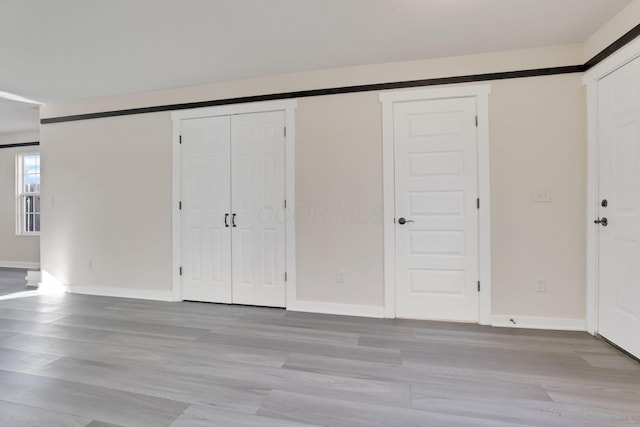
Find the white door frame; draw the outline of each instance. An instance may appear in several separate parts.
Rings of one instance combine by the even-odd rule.
[[[295,222],[294,210],[296,205],[295,200],[295,110],[297,106],[297,100],[291,100],[271,101],[189,109],[172,112],[173,129],[172,148],[172,290],[173,301],[182,301],[180,270],[182,257],[179,201],[181,197],[180,125],[181,120],[209,117],[277,111],[283,111],[285,115],[286,134],[285,139],[285,193],[287,204],[285,219],[286,241],[285,245],[287,278],[286,285],[286,303],[287,307],[296,301]]]
[[[396,226],[394,220],[395,213],[394,142],[394,104],[411,101],[460,98],[475,98],[478,118],[477,138],[478,162],[478,195],[480,202],[478,221],[478,264],[481,287],[479,302],[479,324],[491,325],[491,252],[490,219],[489,130],[488,96],[491,92],[491,85],[485,85],[457,86],[381,93],[379,97],[383,111],[383,204],[384,244],[384,314],[386,318],[395,318],[396,268],[396,253],[395,248]]]
[[[583,76],[582,81],[587,89],[587,124],[588,128],[587,175],[587,228],[586,232],[587,240],[586,255],[587,259],[586,284],[587,295],[586,308],[587,331],[594,335],[598,333],[598,303],[599,285],[598,281],[599,269],[599,254],[598,227],[593,222],[598,216],[599,189],[598,184],[599,144],[598,81],[640,56],[640,37],[627,45],[594,67]]]

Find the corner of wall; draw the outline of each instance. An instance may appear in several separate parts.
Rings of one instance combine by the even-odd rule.
[[[585,62],[592,58],[616,40],[640,23],[640,0],[634,0],[606,23],[594,33],[584,42],[583,53]]]

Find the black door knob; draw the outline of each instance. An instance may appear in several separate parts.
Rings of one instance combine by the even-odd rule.
[[[402,217],[398,219],[398,223],[401,225],[404,225],[405,223],[414,222],[413,220],[408,220],[403,217]]]
[[[596,224],[600,224],[605,227],[608,225],[608,221],[606,217],[601,218],[603,219],[598,219],[593,222]]]

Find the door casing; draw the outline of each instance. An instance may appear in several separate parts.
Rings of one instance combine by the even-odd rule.
[[[599,190],[598,186],[599,168],[599,147],[598,82],[602,79],[640,56],[640,38],[633,41],[594,67],[582,77],[582,81],[587,89],[587,130],[588,134],[587,157],[587,212],[586,231],[587,241],[586,254],[587,258],[586,285],[587,294],[586,311],[587,331],[595,336],[598,332],[599,276],[599,256],[598,227],[593,222],[598,216]]]
[[[285,193],[287,204],[285,219],[285,257],[287,277],[286,284],[286,303],[287,307],[296,301],[296,273],[295,250],[295,218],[294,214],[295,200],[295,110],[297,106],[297,100],[290,100],[237,104],[176,111],[172,113],[173,128],[172,135],[172,297],[173,301],[182,301],[180,270],[182,257],[180,217],[181,213],[179,206],[181,195],[181,175],[180,138],[181,120],[188,119],[276,111],[283,111],[285,115],[286,134],[285,139]]]
[[[383,217],[384,249],[384,317],[389,318],[396,318],[396,262],[395,239],[396,230],[395,217],[394,105],[398,103],[425,100],[464,98],[475,98],[478,121],[477,133],[478,141],[477,159],[478,163],[478,196],[480,200],[480,208],[478,214],[478,260],[480,288],[478,324],[491,325],[491,250],[490,219],[489,130],[488,97],[491,92],[491,85],[472,85],[380,93],[379,99],[382,104],[383,120]]]

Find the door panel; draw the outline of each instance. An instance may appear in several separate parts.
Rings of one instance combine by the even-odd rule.
[[[479,316],[478,283],[477,217],[476,203],[477,193],[476,127],[475,122],[476,109],[474,98],[435,100],[399,103],[394,106],[395,180],[396,186],[396,317],[465,321],[477,321]],[[397,222],[402,217],[410,221],[403,225]]]
[[[281,307],[285,307],[285,232],[284,211],[285,189],[285,164],[284,111],[235,115],[231,117],[232,139],[232,204],[235,217],[233,232],[232,254],[233,260],[233,303]]]
[[[598,85],[599,113],[599,199],[607,199],[607,206],[599,206],[599,216],[608,220],[607,226],[597,225],[599,229],[599,333],[603,336],[636,356],[640,358],[640,184],[640,108],[640,59],[636,59],[600,81]]]
[[[231,229],[225,226],[225,214],[230,213],[230,117],[209,118],[183,120],[181,124],[182,143],[181,150],[181,160],[182,176],[181,184],[182,204],[181,224],[182,234],[182,299],[190,300],[231,303]]]

